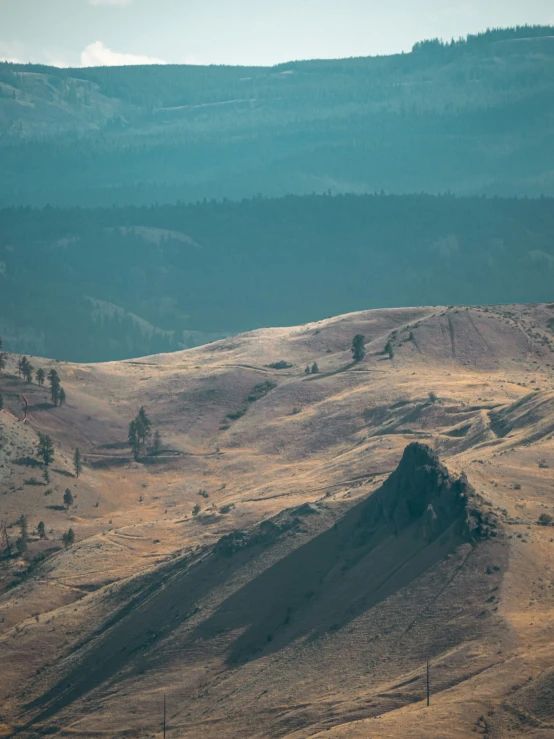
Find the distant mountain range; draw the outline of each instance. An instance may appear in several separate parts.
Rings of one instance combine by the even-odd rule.
[[[554,301],[554,199],[457,198],[453,196],[346,195],[342,196],[290,196],[279,199],[258,198],[241,202],[93,209],[17,208],[0,211],[0,332],[7,350],[78,361],[119,359],[198,345],[233,333],[268,326],[294,325],[342,313],[376,307],[541,302]]]
[[[100,205],[249,198],[261,193],[267,196],[320,193],[413,192],[535,196],[554,195],[554,27],[525,27],[484,33],[456,43],[423,42],[410,53],[386,57],[297,62],[266,68],[171,66],[77,69],[62,69],[33,65],[0,64],[0,205],[23,204]]]

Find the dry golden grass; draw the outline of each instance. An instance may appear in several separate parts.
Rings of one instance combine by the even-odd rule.
[[[27,559],[0,562],[0,655],[0,735],[37,719],[40,731],[53,726],[72,736],[159,736],[163,693],[167,694],[170,737],[239,737],[464,737],[487,731],[490,736],[554,736],[554,719],[543,706],[552,658],[554,529],[535,525],[540,513],[554,513],[551,469],[554,465],[553,308],[548,306],[506,306],[491,308],[427,308],[362,312],[296,328],[257,331],[193,350],[126,362],[81,366],[32,359],[34,366],[57,367],[69,400],[63,409],[50,409],[45,391],[6,375],[0,379],[8,411],[20,416],[18,393],[27,392],[31,406],[28,424],[1,413],[0,516],[12,523],[25,512],[32,532],[44,520],[48,542],[32,536]],[[452,472],[463,472],[502,523],[502,540],[472,546],[444,540],[422,572],[405,565],[403,585],[380,600],[371,582],[399,542],[386,542],[381,558],[369,558],[332,576],[315,574],[329,549],[327,534],[352,506],[372,493],[396,467],[406,445],[415,439],[432,446]],[[299,515],[302,523],[268,544],[228,558],[213,556],[211,547],[225,534],[260,523],[306,503],[317,503],[317,513]],[[125,445],[128,422],[143,404],[162,435],[164,452],[143,464],[133,462]],[[42,472],[21,462],[33,453],[37,431],[51,434],[57,449],[50,486],[25,484]],[[349,346],[359,331],[368,338],[366,359],[352,366]],[[71,475],[71,456],[78,445],[88,463],[79,481]],[[424,665],[430,658],[434,694],[430,709],[424,705]],[[277,385],[255,402],[247,401],[254,388],[269,380]],[[72,526],[78,542],[66,552],[60,546],[61,534]],[[72,490],[76,503],[69,511],[58,510],[66,486]],[[55,550],[23,576],[22,571],[48,548]],[[305,365],[318,362],[320,374],[305,376]],[[391,338],[396,350],[392,361],[382,351]],[[267,366],[281,359],[294,365],[280,371]]]

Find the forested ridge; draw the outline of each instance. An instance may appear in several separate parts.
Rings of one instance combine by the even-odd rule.
[[[269,68],[174,66],[62,69],[41,66],[0,64],[0,205],[21,204],[102,205],[186,201],[266,195],[387,191],[393,193],[420,192],[469,194],[554,195],[554,27],[540,26],[490,31],[447,44],[434,40],[417,44],[411,53],[380,57],[292,62]]]
[[[12,208],[0,212],[0,332],[9,350],[81,361],[99,361],[177,349],[241,331],[267,326],[292,325],[356,310],[380,307],[438,304],[471,304],[552,301],[554,254],[554,201],[548,198],[530,199],[414,195],[404,196],[368,195],[315,196],[220,202],[92,209]]]

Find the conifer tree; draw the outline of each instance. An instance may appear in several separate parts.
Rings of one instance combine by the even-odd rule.
[[[351,349],[353,358],[355,362],[359,362],[363,360],[366,354],[365,349],[365,336],[361,334],[356,334],[353,340]]]
[[[62,539],[64,546],[66,549],[70,547],[74,542],[75,540],[75,536],[74,532],[72,528],[70,528],[69,530],[62,535]]]
[[[73,505],[74,499],[70,489],[68,488],[67,488],[64,493],[63,500],[64,506],[68,509]]]
[[[25,356],[23,359],[22,372],[23,376],[28,383],[32,383],[33,371],[33,366]]]
[[[50,383],[50,387],[51,399],[54,405],[57,406],[59,401],[60,393],[61,386],[60,379],[55,369],[52,369],[48,374],[48,378]]]
[[[51,438],[47,435],[43,434],[39,434],[39,439],[37,447],[37,454],[47,468],[50,465],[54,458],[54,447]]]
[[[20,535],[16,541],[16,547],[19,554],[22,555],[27,551],[28,536],[27,519],[23,513],[18,520],[18,524],[20,528]]]
[[[144,445],[151,434],[151,424],[150,420],[147,415],[144,407],[141,407],[138,414],[136,418],[137,428],[137,433],[140,443]]]
[[[37,369],[35,377],[36,377],[37,384],[41,387],[43,386],[46,378],[46,374],[44,369],[42,368],[38,368],[40,369]]]
[[[37,532],[39,536],[42,540],[46,538],[45,525],[43,521],[40,521],[37,527]]]
[[[151,436],[151,422],[144,407],[141,407],[137,415],[129,425],[128,436],[129,444],[133,452],[134,459],[138,461],[141,452],[145,447],[148,440]]]
[[[76,477],[79,478],[83,468],[82,460],[80,450],[77,446],[74,453],[73,460],[74,473]]]
[[[58,395],[58,399],[60,407],[66,404],[66,397],[65,390],[60,386]]]
[[[9,558],[12,554],[11,543],[9,538],[8,529],[8,523],[6,518],[0,520],[0,532],[1,542],[3,547],[7,552]]]

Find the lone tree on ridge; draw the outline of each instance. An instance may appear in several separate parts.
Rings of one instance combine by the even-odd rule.
[[[363,360],[366,354],[365,349],[365,336],[362,334],[356,334],[352,342],[352,346],[351,349],[353,358],[355,362],[359,362]]]

